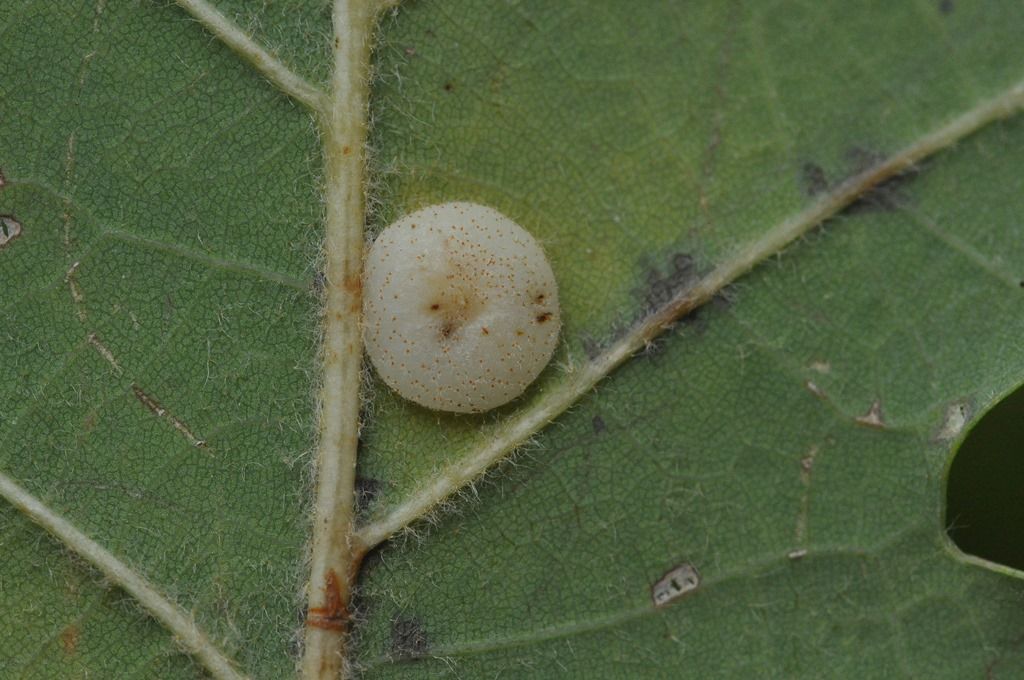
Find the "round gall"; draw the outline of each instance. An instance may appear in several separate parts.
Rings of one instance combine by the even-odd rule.
[[[452,202],[427,207],[408,215],[386,228],[371,246],[364,268],[364,339],[368,355],[382,379],[400,395],[431,409],[456,412],[482,412],[502,405],[523,393],[548,363],[559,339],[560,317],[557,289],[552,269],[539,244],[526,230],[494,209],[474,203]]]

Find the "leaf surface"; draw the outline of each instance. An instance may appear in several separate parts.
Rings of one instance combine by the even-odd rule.
[[[1017,118],[989,127],[870,195],[731,288],[619,370],[430,528],[371,553],[362,576],[354,660],[367,676],[680,677],[1012,677],[1024,671],[1022,582],[966,562],[947,546],[943,530],[943,475],[962,429],[945,429],[950,413],[966,412],[969,424],[1024,377],[1024,239],[1018,210],[1024,122]],[[23,233],[0,250],[5,370],[0,370],[0,467],[167,592],[256,678],[291,674],[301,607],[317,332],[314,265],[319,234],[319,147],[309,119],[175,8],[149,3],[20,3],[0,7],[5,49],[0,72],[0,213],[16,216]],[[440,466],[481,445],[502,419],[531,404],[652,308],[832,187],[1024,78],[1019,6],[961,1],[848,5],[570,2],[410,3],[382,26],[373,104],[374,228],[431,201],[472,200],[496,206],[539,236],[553,261],[564,307],[564,347],[537,387],[518,403],[479,418],[443,416],[413,407],[372,382],[359,461],[366,519],[383,516]],[[30,677],[201,677],[160,628],[17,513],[0,507],[0,611],[15,615],[0,639],[0,674]],[[223,7],[314,82],[325,79],[323,5],[227,5]],[[697,567],[699,588],[662,608],[652,606],[651,586],[680,563]]]

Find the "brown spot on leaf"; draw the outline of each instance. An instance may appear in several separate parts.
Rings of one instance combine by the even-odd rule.
[[[540,314],[535,318],[538,323],[544,323],[548,321],[552,318],[552,314],[549,312],[545,312]]]
[[[444,83],[443,89],[447,92],[452,92],[454,89],[454,85],[451,81]]]
[[[60,641],[64,653],[70,656],[75,654],[79,640],[81,632],[77,625],[72,624],[66,627],[60,634]]]

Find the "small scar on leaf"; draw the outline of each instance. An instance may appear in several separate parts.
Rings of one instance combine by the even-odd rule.
[[[120,376],[123,372],[112,352],[98,337],[96,333],[89,333],[87,340],[92,347],[111,365],[114,370],[115,375]],[[77,290],[76,287],[72,287],[72,295],[75,296]],[[75,297],[77,303],[80,299]]]
[[[3,249],[22,234],[22,224],[12,215],[0,215],[0,249]]]
[[[398,659],[416,659],[426,656],[429,652],[429,641],[422,622],[416,618],[410,617],[396,616],[391,623],[390,651],[392,656]]]
[[[882,412],[880,401],[876,399],[871,405],[868,410],[864,415],[858,416],[855,420],[857,424],[876,429],[882,429],[886,427]]]
[[[206,441],[198,437],[180,420],[172,414],[165,408],[154,398],[143,390],[136,384],[132,384],[131,388],[133,393],[139,402],[144,406],[154,415],[159,418],[167,421],[196,448],[204,448],[208,445]]]
[[[960,434],[968,420],[970,415],[968,405],[963,402],[956,402],[948,405],[943,422],[933,439],[940,442],[954,439]]]
[[[655,607],[662,607],[697,589],[700,584],[700,576],[697,570],[692,564],[682,563],[669,571],[652,585],[651,592],[652,600]]]
[[[818,384],[811,380],[809,379],[804,381],[804,385],[807,390],[816,397],[823,400],[827,399],[827,395],[823,389]]]
[[[831,371],[831,364],[827,361],[819,360],[815,360],[810,363],[809,368],[821,374],[829,374]]]
[[[819,451],[818,446],[813,446],[810,450],[807,455],[800,459],[801,477],[804,484],[810,483],[810,475],[813,470],[815,459]]]
[[[69,268],[65,275],[65,281],[68,285],[76,315],[81,322],[85,323],[87,319],[84,303],[85,299],[81,289],[77,283],[76,274],[81,262],[76,260]],[[107,356],[99,346],[96,347],[100,352],[115,368],[116,372],[120,375],[120,368],[113,359],[112,355]],[[93,332],[89,339],[90,343],[95,345],[94,340],[95,335]]]

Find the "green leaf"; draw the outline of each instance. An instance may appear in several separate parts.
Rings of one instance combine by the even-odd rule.
[[[535,445],[420,539],[386,547],[366,570],[359,658],[371,677],[429,677],[453,669],[463,677],[966,677],[1021,673],[1021,582],[965,562],[947,544],[943,530],[943,478],[958,432],[942,434],[947,412],[962,405],[972,420],[1023,378],[1024,250],[1019,202],[1024,125],[1016,119],[986,130],[873,194],[747,278],[622,369],[536,440]],[[782,4],[741,9],[720,3],[650,5],[521,3],[483,17],[441,4],[416,5],[400,15],[382,50],[377,133],[380,162],[395,168],[387,204],[394,215],[430,199],[464,197],[498,205],[544,239],[562,284],[568,361],[584,362],[588,342],[601,346],[663,292],[682,255],[706,269],[876,158],[894,153],[964,110],[1020,80],[1023,47],[1012,36],[1021,8],[957,2],[852,8],[848,3]],[[479,421],[426,414],[381,392],[362,463],[363,475],[381,480],[380,505],[390,506],[444,458],[476,445]],[[652,607],[651,586],[678,564],[693,564],[703,578],[698,590],[663,608]],[[857,422],[877,402],[883,427]]]
[[[944,473],[960,436],[987,408],[1024,379],[1024,241],[1019,211],[1024,119],[995,123],[870,194],[676,326],[535,437],[531,445],[427,525],[372,552],[362,572],[352,656],[366,677],[518,677],[1014,677],[1024,671],[1020,574],[994,572],[955,553],[943,534]],[[173,6],[144,2],[93,4],[17,0],[0,5],[0,211],[22,227],[1,249],[0,469],[168,593],[254,678],[292,675],[301,621],[317,376],[317,251],[320,234],[320,147],[309,117]],[[652,309],[848,178],[1021,82],[1023,9],[1013,2],[813,3],[436,2],[403,5],[381,28],[373,101],[374,229],[425,203],[460,199],[492,204],[541,237],[560,280],[565,346],[538,386],[519,403],[483,417],[445,416],[419,409],[372,383],[359,461],[367,522],[384,516],[445,464],[481,446],[508,417],[531,407]],[[0,504],[0,677],[202,677],[162,628],[18,512]],[[257,10],[235,1],[221,6],[300,73],[325,81],[329,19],[324,3],[273,3]],[[679,564],[697,568],[700,585],[664,606],[654,607],[651,587]]]
[[[300,620],[299,588],[305,538],[306,451],[311,447],[316,299],[311,286],[319,236],[319,149],[307,114],[279,95],[177,8],[153,3],[46,3],[4,2],[0,12],[4,48],[0,77],[0,163],[7,184],[0,191],[0,212],[15,215],[24,230],[0,252],[4,294],[0,330],[5,351],[0,387],[4,406],[0,429],[0,468],[170,595],[244,666],[261,677],[286,677],[294,667],[292,641]],[[164,631],[5,504],[0,507],[0,611],[4,611],[0,677],[187,677],[201,674]],[[199,449],[175,422],[208,445]]]

